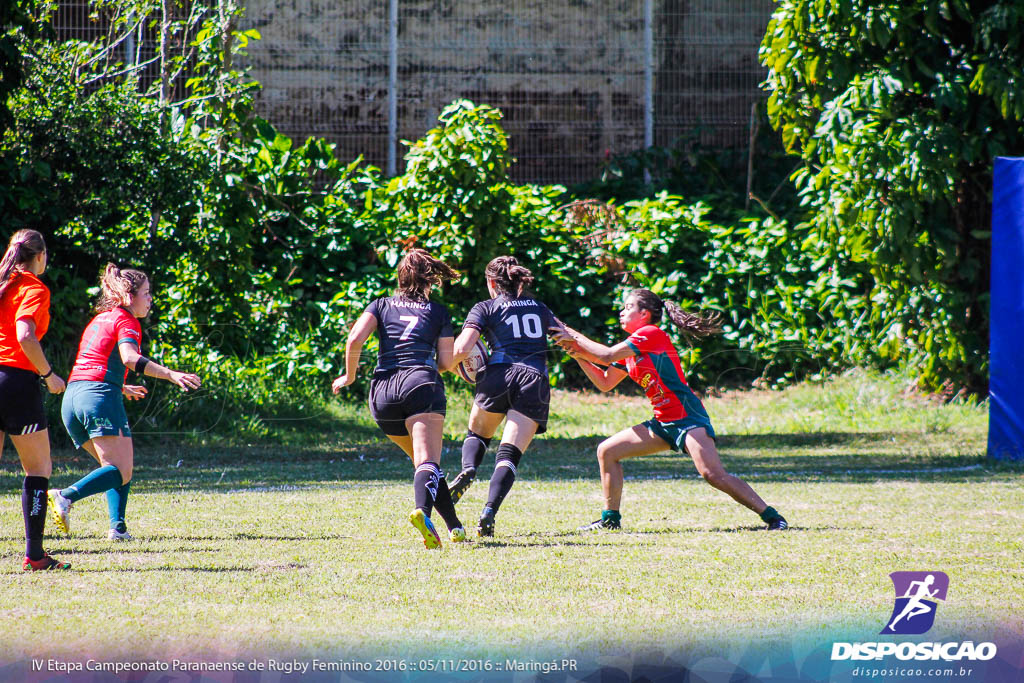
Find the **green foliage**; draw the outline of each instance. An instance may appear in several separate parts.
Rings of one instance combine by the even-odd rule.
[[[458,100],[444,108],[439,117],[439,127],[427,131],[420,140],[408,144],[406,171],[370,193],[366,200],[374,204],[373,219],[386,228],[390,249],[387,262],[396,264],[401,245],[416,244],[465,272],[471,283],[482,283],[483,269],[489,260],[503,252],[498,243],[508,234],[512,193],[507,172],[511,162],[506,135],[500,124],[501,113],[497,109],[463,100]],[[471,298],[477,286],[455,285],[455,299]]]
[[[866,321],[862,331],[874,345],[850,356],[879,364],[898,363],[912,369],[924,388],[985,387],[987,371],[989,213],[992,158],[1014,151],[1023,132],[1024,105],[1016,81],[1024,65],[1018,28],[1023,8],[1019,2],[825,2],[818,0],[785,0],[779,3],[762,45],[761,59],[769,68],[769,114],[790,150],[801,155],[806,163],[794,176],[816,234],[838,254],[855,264],[866,287],[850,311]]]
[[[236,66],[256,31],[238,31],[239,7],[104,1],[93,4],[112,29],[98,41],[55,44],[45,31],[13,28],[3,39],[14,42],[23,83],[10,91],[11,124],[0,139],[0,203],[9,227],[42,227],[52,245],[55,322],[47,342],[65,371],[84,326],[98,273],[107,260],[150,272],[157,312],[146,324],[146,343],[164,364],[200,373],[206,388],[189,396],[160,385],[142,412],[152,428],[190,432],[218,415],[214,429],[260,439],[272,433],[269,417],[322,413],[331,379],[341,365],[349,325],[370,301],[394,288],[394,266],[410,243],[425,247],[465,275],[436,295],[458,320],[486,294],[482,270],[497,254],[514,254],[536,274],[534,293],[568,324],[608,343],[623,338],[614,315],[625,291],[643,285],[691,310],[718,310],[725,317],[725,333],[680,351],[697,386],[763,382],[780,385],[850,363],[905,364],[928,387],[980,383],[984,376],[987,175],[991,158],[1019,135],[1019,96],[1009,84],[1019,64],[999,57],[1000,43],[1016,45],[1017,9],[1004,4],[980,12],[967,5],[889,7],[847,2],[780,2],[762,51],[772,92],[767,112],[788,148],[803,155],[794,190],[780,181],[790,170],[766,127],[759,132],[752,207],[746,210],[746,155],[703,150],[699,133],[667,149],[646,150],[610,160],[600,182],[584,187],[514,185],[507,176],[512,160],[498,109],[460,99],[443,109],[436,127],[408,145],[406,172],[390,180],[358,159],[343,163],[324,139],[292,140],[253,112],[258,85]],[[149,72],[123,56],[118,37],[139,31],[183,49],[161,53]],[[551,355],[553,379],[583,382],[573,363],[556,352]],[[962,134],[979,120],[992,133],[985,139]],[[45,27],[48,3],[29,22]],[[373,341],[364,350],[364,365],[372,364]],[[366,388],[364,371],[353,395]]]

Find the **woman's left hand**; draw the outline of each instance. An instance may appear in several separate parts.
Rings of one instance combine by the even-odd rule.
[[[147,395],[148,391],[146,387],[139,385],[123,385],[122,392],[125,398],[129,400],[138,400],[143,398]]]
[[[337,395],[341,389],[353,383],[356,377],[343,374],[335,379],[332,384],[332,392]]]
[[[566,326],[561,329],[551,328],[552,338],[555,344],[566,350],[570,350],[577,346],[575,336],[574,338],[572,329]]]

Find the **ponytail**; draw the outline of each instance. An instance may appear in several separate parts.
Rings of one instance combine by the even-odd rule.
[[[516,258],[512,256],[500,256],[489,262],[485,270],[485,276],[494,282],[495,289],[502,294],[512,297],[519,297],[528,291],[535,278],[529,269],[520,265]]]
[[[20,271],[38,255],[46,251],[46,246],[42,234],[37,231],[29,229],[22,229],[14,233],[0,262],[0,298],[5,293],[9,285],[14,282]]]
[[[687,312],[674,302],[662,299],[648,289],[637,289],[630,292],[628,296],[634,298],[639,309],[646,310],[650,313],[652,325],[660,323],[665,313],[676,327],[683,338],[688,344],[697,339],[721,332],[721,314],[717,312],[702,316]]]
[[[132,269],[120,269],[112,263],[108,263],[101,278],[101,295],[96,307],[97,312],[105,312],[121,306],[127,306],[131,301],[132,296],[138,292],[148,278],[144,272]]]
[[[444,282],[453,280],[459,277],[459,273],[444,262],[431,256],[426,250],[419,248],[411,248],[407,252],[397,266],[398,295],[413,301],[427,301],[429,287],[438,286]]]

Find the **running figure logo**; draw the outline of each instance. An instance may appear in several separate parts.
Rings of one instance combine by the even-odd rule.
[[[890,573],[894,586],[896,598],[892,614],[881,634],[892,634],[913,635],[926,633],[933,626],[937,604],[936,600],[945,600],[950,578],[942,571],[915,572],[906,571]]]

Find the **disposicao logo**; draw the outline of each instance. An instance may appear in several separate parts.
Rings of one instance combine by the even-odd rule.
[[[892,612],[880,635],[921,635],[931,629],[934,623],[938,600],[945,601],[949,585],[949,577],[942,571],[907,572],[890,573],[895,593],[895,600]],[[994,658],[998,650],[993,642],[956,642],[834,642],[831,656],[831,660],[879,660],[893,655],[900,660],[985,661]]]
[[[918,572],[902,571],[889,574],[894,586],[896,598],[892,613],[885,627],[880,633],[885,634],[917,635],[926,633],[933,625],[937,607],[937,600],[945,601],[949,584],[949,578],[944,572],[938,571]]]

